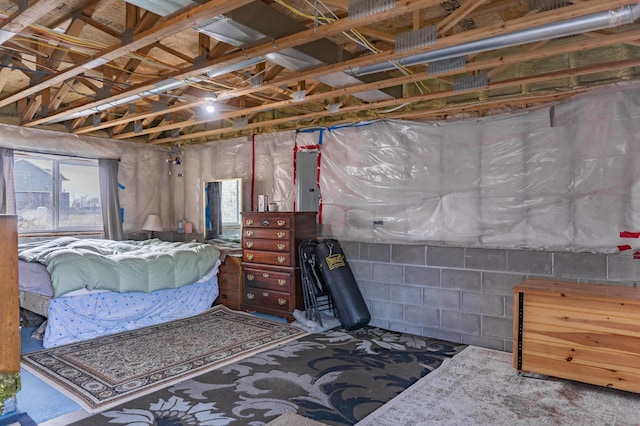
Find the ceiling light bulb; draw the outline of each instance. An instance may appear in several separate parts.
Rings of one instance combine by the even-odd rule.
[[[206,109],[206,110],[208,113],[212,113],[215,112],[215,106],[212,104],[207,104]]]

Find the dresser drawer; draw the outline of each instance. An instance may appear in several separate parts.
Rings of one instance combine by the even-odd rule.
[[[270,290],[258,289],[250,287],[245,287],[243,294],[244,299],[243,303],[252,306],[257,306],[280,310],[287,312],[293,311],[290,307],[290,294],[286,292],[282,292]]]
[[[284,252],[272,252],[262,251],[244,250],[243,257],[245,262],[258,263],[269,265],[284,266],[295,266],[295,255]]]
[[[253,216],[245,216],[243,222],[244,227],[272,228],[281,229],[287,229],[291,228],[292,224],[291,217],[287,216],[277,216],[264,217],[263,215]]]
[[[240,273],[238,272],[232,273],[234,272],[218,272],[218,286],[222,289],[229,289],[233,290],[238,291],[238,285],[240,277]]]
[[[293,276],[294,270],[288,270],[283,272],[263,269],[245,267],[243,271],[245,286],[261,289],[268,289],[289,292],[290,290],[291,283],[295,281]]]
[[[231,309],[238,310],[240,309],[240,295],[238,290],[232,291],[234,290],[220,288],[218,297],[216,300],[217,303],[222,304],[226,306]]]
[[[258,239],[253,239],[245,238],[244,244],[243,248],[246,249],[266,251],[289,252],[291,251],[291,244],[289,240],[280,240]]]
[[[290,231],[285,229],[277,229],[267,228],[263,229],[259,228],[254,228],[250,229],[243,229],[243,237],[246,241],[247,238],[254,239],[262,239],[285,240],[289,240],[291,236]]]

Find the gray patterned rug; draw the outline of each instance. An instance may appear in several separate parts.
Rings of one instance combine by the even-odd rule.
[[[22,366],[75,400],[89,412],[100,411],[157,389],[189,378],[305,335],[303,331],[282,323],[259,318],[249,314],[230,310],[221,304],[204,313],[189,318],[82,342],[29,353],[22,356]]]
[[[437,369],[443,361],[459,352],[464,346],[449,342],[369,327],[349,332],[340,328],[305,336],[233,363],[109,409],[72,424],[85,426],[114,425],[245,425],[258,426],[279,419],[280,424],[285,424],[291,416],[280,417],[287,412],[328,425],[353,425],[394,397],[424,376]],[[299,417],[294,416],[293,426]]]
[[[486,426],[503,425],[534,426],[546,425],[635,426],[640,425],[640,395],[608,388],[554,378],[526,377],[518,374],[512,365],[512,354],[473,346],[469,346],[456,356],[448,360],[438,369],[418,382],[360,422],[357,426],[472,425]]]

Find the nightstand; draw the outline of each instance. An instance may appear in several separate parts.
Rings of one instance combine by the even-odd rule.
[[[219,267],[218,277],[219,295],[215,302],[217,304],[222,304],[231,309],[240,310],[241,278],[241,269],[242,255],[226,255],[224,261]]]

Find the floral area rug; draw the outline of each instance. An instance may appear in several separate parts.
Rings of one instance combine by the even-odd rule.
[[[262,425],[277,418],[284,413],[294,413],[330,425],[353,425],[439,366],[444,360],[462,350],[465,346],[443,341],[367,327],[357,331],[346,331],[340,328],[303,337],[147,395],[92,416],[73,424],[80,425]]]
[[[192,317],[77,343],[29,353],[22,356],[22,366],[76,401],[88,412],[97,412],[152,391],[227,364],[307,334],[289,325],[230,310],[221,304],[204,313]]]

